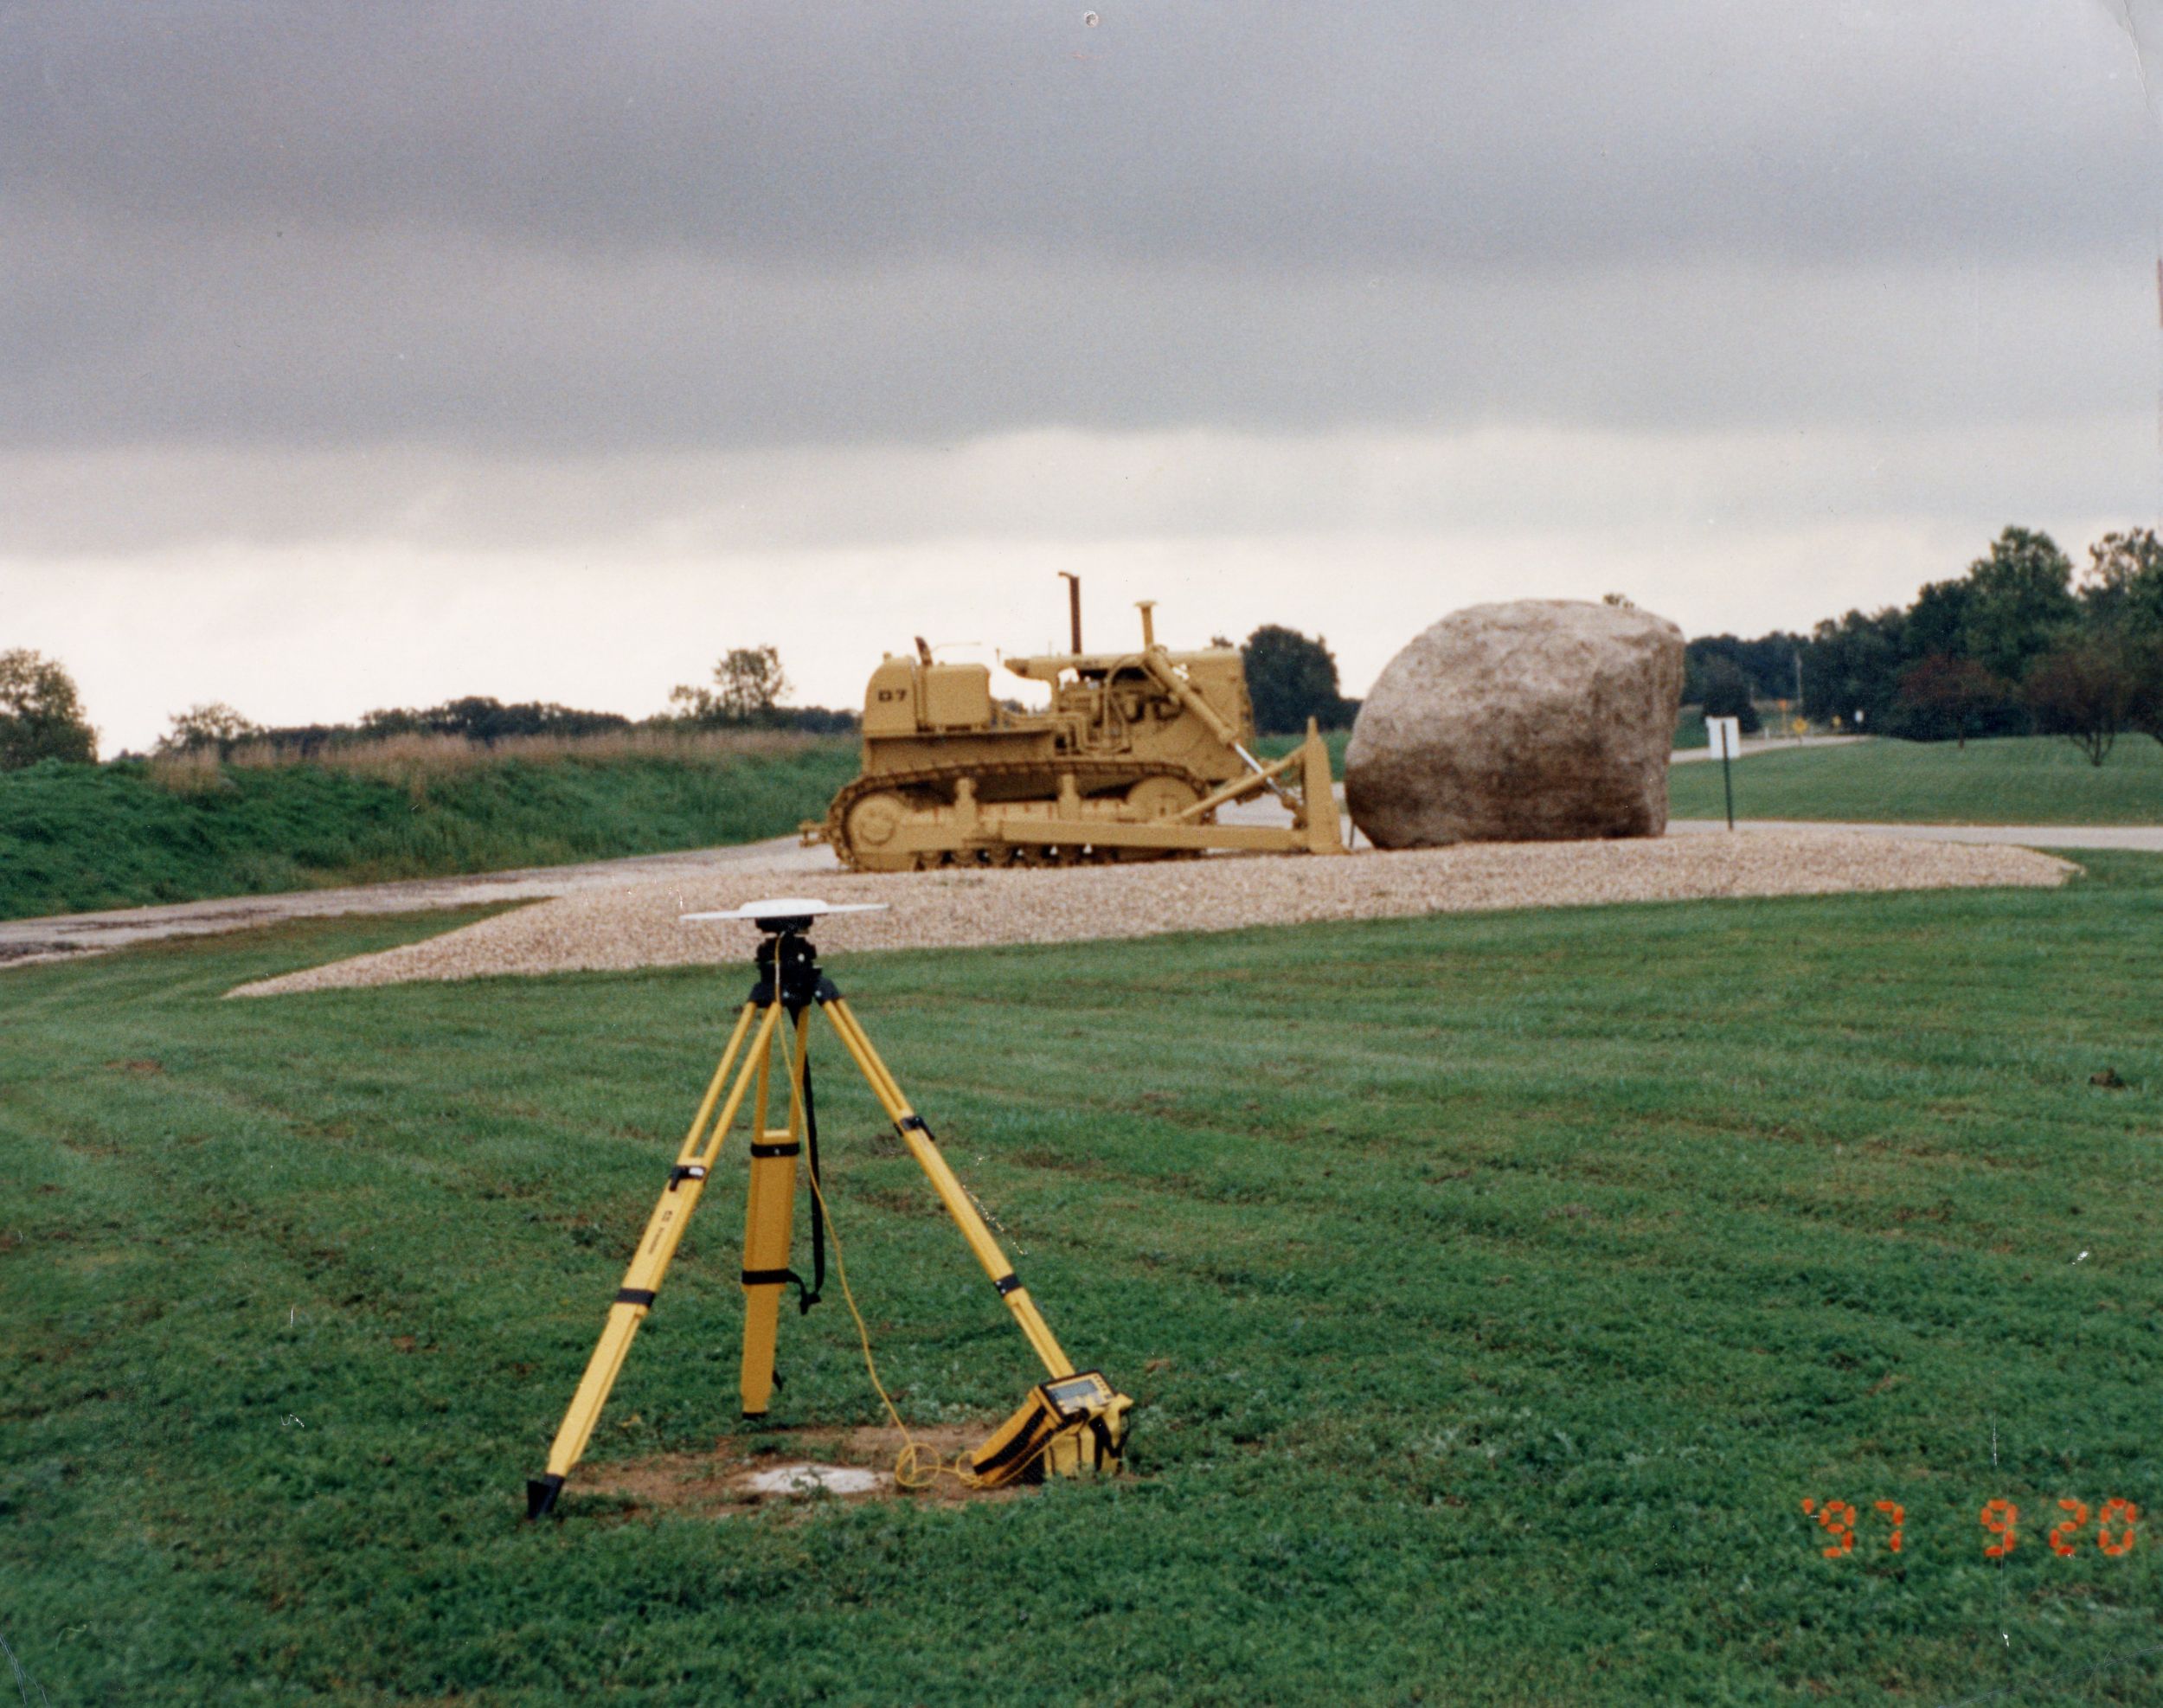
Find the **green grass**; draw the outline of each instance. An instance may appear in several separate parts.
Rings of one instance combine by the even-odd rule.
[[[390,1700],[1148,1704],[1948,1702],[2154,1703],[2163,1692],[2163,1548],[2057,1559],[2043,1543],[2057,1499],[2127,1497],[2162,1516],[2163,860],[2118,854],[2067,891],[1787,900],[1474,915],[1049,948],[858,957],[832,968],[974,1189],[1003,1222],[1055,1330],[1139,1398],[1133,1478],[990,1506],[842,1505],[713,1521],[634,1513],[573,1485],[563,1522],[524,1526],[521,1507],[745,979],[698,969],[221,1002],[234,983],[433,932],[443,920],[318,923],[4,974],[0,1088],[0,1632],[55,1702]],[[888,1377],[915,1421],[996,1420],[1031,1377],[1021,1342],[857,1085],[822,1079],[831,1198]],[[735,1422],[741,1150],[734,1147],[595,1438],[594,1462],[706,1447]],[[782,1425],[878,1419],[839,1303],[784,1323]],[[1904,1505],[1908,1546],[1827,1561],[1803,1498]],[[1986,1562],[1978,1510],[2002,1496],[2024,1515],[2015,1555]]]
[[[1266,735],[1257,738],[1253,750],[1259,758],[1270,761],[1285,757],[1302,744],[1304,737],[1296,735]],[[1322,738],[1330,755],[1333,776],[1342,779],[1345,751],[1351,736],[1350,729],[1322,731]]]
[[[1732,769],[1738,818],[1992,824],[2163,825],[2163,746],[2145,737],[2122,737],[2102,767],[2093,767],[2068,741],[2041,738],[2006,738],[1968,742],[1967,747],[1877,740],[1850,745],[1767,752],[1735,763]],[[1671,812],[1679,819],[1723,816],[1721,767],[1702,761],[1672,767],[1669,774]]]
[[[403,781],[308,764],[225,768],[218,787],[183,792],[160,786],[139,762],[95,767],[51,762],[0,776],[0,918],[576,861],[756,839],[792,832],[802,819],[821,815],[833,791],[857,772],[854,741],[808,742],[798,752],[688,761],[657,758],[504,761]]]

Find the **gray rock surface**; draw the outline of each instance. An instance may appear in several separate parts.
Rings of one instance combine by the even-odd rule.
[[[1684,638],[1676,625],[1645,611],[1573,600],[1527,600],[1467,607],[1413,639],[1386,666],[1361,708],[1345,756],[1347,806],[1359,830],[1380,849],[1435,846],[1467,841],[1520,841],[1660,836],[1667,819],[1666,769],[1684,673]]]

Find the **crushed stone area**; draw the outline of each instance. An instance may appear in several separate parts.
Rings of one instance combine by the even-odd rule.
[[[254,997],[404,982],[742,961],[756,938],[748,923],[680,924],[681,913],[731,908],[767,896],[809,894],[831,902],[887,902],[889,912],[837,916],[820,926],[818,943],[831,955],[888,949],[1040,943],[1302,922],[1548,906],[1991,886],[2055,887],[2079,869],[2070,862],[2022,848],[1914,841],[1862,833],[1743,831],[1731,835],[1599,842],[1489,844],[1335,857],[1221,857],[1059,870],[953,870],[895,875],[810,874],[752,864],[555,898],[411,945],[240,986],[229,995]]]

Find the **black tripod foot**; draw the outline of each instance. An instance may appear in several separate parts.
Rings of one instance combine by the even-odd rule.
[[[549,1514],[554,1508],[557,1496],[563,1486],[565,1480],[563,1476],[552,1474],[539,1480],[529,1480],[526,1486],[528,1521],[536,1520]]]

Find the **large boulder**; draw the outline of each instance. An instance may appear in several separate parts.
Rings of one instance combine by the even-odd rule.
[[[1380,849],[1467,842],[1660,836],[1667,820],[1666,770],[1684,673],[1684,636],[1672,622],[1634,608],[1570,600],[1524,600],[1468,607],[1441,620],[1412,640],[1387,665],[1360,710],[1345,759],[1346,804],[1357,826]]]

